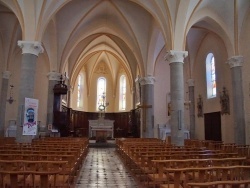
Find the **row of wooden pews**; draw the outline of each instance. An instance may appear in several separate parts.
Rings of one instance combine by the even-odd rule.
[[[124,138],[122,139],[117,139],[117,152],[128,168],[142,186],[145,187],[177,188],[182,187],[186,188],[197,187],[245,187],[250,188],[250,166],[247,161],[250,159],[249,153],[248,146],[237,146],[234,144],[223,144],[223,142],[191,140],[185,140],[184,146],[175,146],[154,138]],[[242,152],[242,148],[244,148],[244,152]]]
[[[6,142],[0,145],[0,187],[11,187],[9,188],[18,187],[39,187],[43,188],[52,187],[74,187],[84,160],[87,154],[89,141],[88,138],[65,138],[54,137],[52,138],[47,138],[33,139],[31,143],[20,143]]]

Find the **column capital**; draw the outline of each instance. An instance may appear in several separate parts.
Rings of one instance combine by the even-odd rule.
[[[6,79],[10,79],[11,73],[10,71],[4,71],[3,74],[3,78]]]
[[[139,75],[135,78],[135,82],[139,82],[139,81],[141,77]]]
[[[55,72],[51,71],[53,72],[49,72],[47,75],[49,79],[49,80],[60,81],[60,79],[61,73]]]
[[[230,57],[226,63],[228,63],[230,67],[230,68],[242,66],[242,65],[244,61],[244,60],[243,56],[232,56],[231,59]]]
[[[187,82],[188,86],[194,86],[194,79],[188,79]]]
[[[41,42],[35,41],[19,41],[21,40],[18,41],[18,45],[22,50],[22,54],[32,54],[38,56],[39,53],[43,53],[44,51],[43,46],[42,48]]]
[[[147,76],[139,79],[139,83],[142,85],[153,84],[155,83],[155,77],[151,76]]]
[[[188,52],[186,51],[179,51],[171,50],[167,52],[165,56],[165,60],[166,60],[171,63],[178,62],[182,62],[183,64],[184,58],[188,56]]]

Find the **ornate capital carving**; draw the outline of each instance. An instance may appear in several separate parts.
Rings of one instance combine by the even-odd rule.
[[[242,66],[242,65],[244,61],[244,60],[243,56],[234,56],[230,58],[229,58],[227,62],[229,64],[230,68]]]
[[[139,82],[140,78],[140,76],[138,75],[135,80],[135,82]]]
[[[188,86],[194,86],[194,79],[188,79],[187,82]]]
[[[49,72],[47,75],[49,79],[49,80],[60,81],[60,79],[61,73],[55,72]]]
[[[40,42],[36,41],[18,41],[18,45],[22,50],[22,54],[32,54],[38,56],[39,53],[43,53],[44,51],[44,50]]]
[[[179,51],[172,50],[168,51],[165,57],[165,60],[171,63],[178,62],[182,62],[183,64],[184,58],[188,56],[188,52],[186,51]]]
[[[142,85],[153,84],[155,83],[155,78],[152,76],[146,76],[148,77],[144,77],[139,79],[139,83]]]
[[[10,71],[4,71],[3,74],[3,78],[6,79],[10,79],[11,73]]]

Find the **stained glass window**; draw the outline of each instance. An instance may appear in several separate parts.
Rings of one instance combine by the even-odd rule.
[[[100,77],[99,79],[98,77],[97,86],[97,102],[96,109],[99,110],[99,106],[105,102],[103,96],[106,96],[106,79],[104,77]]]
[[[120,78],[120,91],[119,95],[120,93],[119,102],[119,109],[121,110],[125,110],[126,106],[126,79],[125,75],[122,75]]]
[[[82,107],[82,89],[83,85],[82,82],[83,84],[82,77],[81,75],[80,75],[78,76],[77,85],[77,107]]]
[[[210,64],[211,64],[211,75],[212,89],[212,96],[216,96],[216,80],[215,67],[214,56],[212,56]]]
[[[207,98],[211,98],[216,97],[216,75],[215,60],[214,55],[211,53],[210,52],[207,56],[206,61],[206,70],[207,86]]]

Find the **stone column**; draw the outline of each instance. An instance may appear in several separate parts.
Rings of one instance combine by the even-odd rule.
[[[24,111],[25,98],[33,98],[34,96],[34,86],[35,82],[36,66],[37,58],[39,53],[43,53],[43,47],[42,47],[40,42],[34,41],[18,41],[18,47],[19,45],[22,50],[23,57],[22,55],[22,57],[21,74],[19,86],[18,107],[17,125],[17,129],[16,138],[17,142],[31,142],[32,138],[32,136],[24,136],[22,135],[23,127],[22,127],[24,115],[23,109]]]
[[[131,87],[132,98],[132,102],[131,100],[132,105],[132,109],[135,109],[136,107],[136,91],[135,93],[136,89],[134,85],[132,89]]]
[[[74,86],[68,85],[68,89],[67,98],[67,107],[70,108],[71,108],[71,101],[70,103],[71,99],[71,94],[73,87]]]
[[[243,87],[242,84],[242,65],[244,61],[243,57],[241,56],[234,56],[230,58],[229,58],[227,62],[229,65],[231,69],[232,85],[233,91],[232,89],[233,100],[233,104],[234,124],[234,134],[235,140],[234,142],[238,145],[245,145],[246,143],[245,134],[245,124],[244,105]]]
[[[170,121],[171,129],[171,143],[180,146],[184,145],[184,88],[183,67],[183,61],[185,57],[189,54],[185,51],[176,51],[172,50],[166,53],[165,59],[170,63],[170,78],[171,106],[171,117]]]
[[[48,92],[47,109],[47,125],[52,124],[53,124],[53,112],[54,98],[54,94],[53,90],[55,85],[59,83],[57,82],[61,80],[60,79],[61,74],[57,72],[49,72],[47,76],[48,76],[49,82],[48,88]]]
[[[146,76],[148,77],[140,78],[139,80],[141,88],[141,103],[140,107],[142,111],[141,128],[141,137],[144,138],[153,138],[154,136],[154,113],[153,115],[154,109],[154,86],[155,78],[151,76]]]
[[[8,71],[4,71],[6,72],[3,72],[2,82],[0,103],[0,137],[4,137],[5,120],[6,103],[8,101],[6,101],[8,97],[8,93],[6,92],[8,92],[9,84],[9,79],[11,75],[12,74]]]
[[[187,83],[188,83],[189,100],[190,102],[189,108],[190,124],[190,137],[191,139],[195,139],[195,110],[194,93],[194,80],[192,79],[188,79]]]

